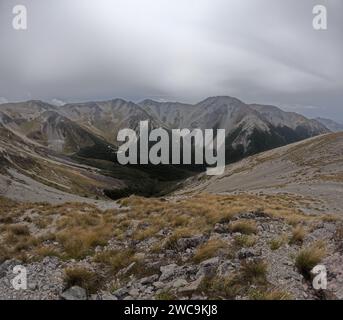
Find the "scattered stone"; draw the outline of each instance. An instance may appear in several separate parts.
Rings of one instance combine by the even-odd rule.
[[[113,296],[114,294],[118,299],[122,299],[124,296],[128,294],[128,290],[125,288],[120,288],[113,292]]]
[[[172,264],[165,266],[161,266],[160,269],[161,272],[160,281],[164,281],[169,279],[174,276],[178,267],[176,264]]]
[[[78,286],[73,286],[65,291],[61,294],[61,298],[65,300],[87,300],[87,295],[86,290]]]
[[[29,290],[33,291],[37,289],[38,289],[38,284],[35,282],[29,282],[27,286]]]
[[[202,235],[195,235],[195,236],[187,238],[184,238],[178,239],[177,244],[178,248],[179,248],[182,250],[186,250],[187,248],[191,248],[196,247],[204,242],[206,238]]]
[[[133,297],[138,297],[139,295],[139,290],[134,288],[135,289],[131,289],[129,292],[129,295]]]
[[[150,284],[156,281],[156,279],[157,281],[159,277],[156,273],[156,275],[154,275],[140,279],[140,284],[145,285]]]
[[[200,277],[191,283],[186,286],[183,287],[178,290],[181,293],[190,293],[198,290],[204,278],[204,276],[200,276]]]
[[[219,258],[217,257],[215,257],[204,261],[200,263],[200,267],[198,273],[197,271],[196,277],[198,278],[203,275],[210,277],[211,276],[215,274],[218,267],[219,262]]]
[[[176,279],[178,280],[174,281],[173,286],[175,288],[179,288],[187,285],[189,283],[185,280],[183,279]]]
[[[256,250],[245,248],[243,248],[239,250],[237,254],[238,259],[244,259],[251,258],[255,256],[259,255],[256,251]]]

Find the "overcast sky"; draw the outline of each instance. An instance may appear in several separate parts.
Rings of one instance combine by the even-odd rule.
[[[135,101],[145,98],[197,102],[208,96],[219,95],[235,96],[246,102],[273,104],[311,116],[321,115],[343,121],[343,0],[257,0],[24,0],[0,0],[0,102],[34,99],[40,99],[50,102],[64,101],[68,102],[105,99],[119,97]],[[28,31],[15,31],[12,26],[12,9],[17,3],[26,5],[28,12]],[[328,12],[328,31],[317,31],[312,28],[312,10],[315,4],[327,5]]]

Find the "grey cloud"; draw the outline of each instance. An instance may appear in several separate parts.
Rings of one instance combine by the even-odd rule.
[[[316,31],[312,29],[312,8],[319,1],[309,0],[261,0],[257,1],[225,0],[53,0],[21,0],[28,10],[28,31],[13,31],[11,23],[13,6],[17,4],[17,0],[0,0],[0,33],[1,45],[0,68],[0,96],[10,100],[40,99],[51,101],[57,97],[62,101],[96,100],[118,97],[134,100],[149,98],[195,102],[212,95],[233,95],[247,102],[278,104],[285,107],[294,106],[298,111],[311,116],[328,116],[343,119],[342,104],[343,72],[343,43],[341,34],[343,27],[343,3],[338,0],[321,0],[328,9],[328,31]]]

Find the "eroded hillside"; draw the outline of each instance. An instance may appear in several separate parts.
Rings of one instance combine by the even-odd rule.
[[[343,214],[343,133],[336,133],[317,137],[262,153],[242,160],[226,167],[225,173],[221,176],[210,178],[204,175],[189,179],[180,193],[206,192],[221,193],[244,192],[275,194],[288,193],[302,195],[319,201],[317,207],[313,209],[317,212],[325,212]]]

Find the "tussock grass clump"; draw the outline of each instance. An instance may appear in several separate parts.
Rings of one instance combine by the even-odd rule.
[[[235,236],[234,240],[234,244],[238,247],[251,247],[255,245],[257,240],[256,241],[256,236],[252,235],[238,235],[240,236]]]
[[[293,214],[291,215],[286,217],[286,222],[290,225],[294,227],[295,227],[301,223],[305,220],[304,216],[302,216],[297,214]]]
[[[202,281],[200,285],[199,290],[201,293],[205,293],[210,299],[226,299],[231,300],[235,298],[239,294],[244,292],[244,284],[240,282],[236,276],[226,277],[222,277],[217,276],[213,277],[205,277]]]
[[[310,276],[310,271],[318,264],[319,264],[324,257],[326,253],[326,248],[325,243],[319,241],[306,248],[301,250],[296,257],[295,264],[295,265],[300,273],[304,275],[307,278],[311,277]]]
[[[51,246],[41,246],[43,247],[39,247],[34,251],[35,258],[39,260],[40,258],[49,257],[60,257],[61,255],[59,251]]]
[[[26,236],[30,235],[30,233],[29,229],[27,225],[17,224],[14,224],[7,226],[7,231],[13,234],[13,235],[20,236]]]
[[[85,230],[77,228],[73,229],[64,231],[57,234],[57,239],[63,247],[63,251],[66,259],[67,258],[81,259],[92,253],[96,246],[102,246],[106,244],[109,237],[106,234],[106,232],[99,229],[95,230]]]
[[[185,238],[190,237],[197,233],[191,228],[179,228],[175,230],[172,235],[169,236],[165,241],[162,246],[165,249],[171,249],[169,250],[177,249],[177,241],[182,238]]]
[[[84,268],[71,268],[65,270],[65,277],[64,277],[66,288],[69,288],[73,286],[78,286],[84,288],[87,292],[89,294],[95,293],[101,288],[103,281],[102,277],[99,276],[99,275],[92,271]]]
[[[285,241],[284,237],[279,237],[272,239],[269,244],[270,245],[270,249],[274,251],[279,249],[284,243]]]
[[[199,263],[202,261],[209,259],[218,255],[218,251],[222,249],[228,249],[228,245],[223,241],[221,240],[213,239],[208,241],[202,245],[198,247],[193,258],[194,263]]]
[[[40,218],[35,220],[34,222],[36,226],[40,229],[43,229],[47,228],[50,224],[51,226],[52,221],[53,221],[52,217],[48,216],[44,216]]]
[[[228,277],[215,276],[213,277],[204,277],[198,290],[203,293],[211,299],[235,299],[237,295],[249,295],[249,291],[251,290],[251,285],[255,286],[257,291],[266,292],[268,285],[266,278],[267,266],[263,261],[258,260],[244,263],[238,272]]]
[[[136,261],[134,254],[135,254],[134,250],[130,249],[124,249],[122,250],[109,250],[98,253],[94,258],[94,262],[102,263],[109,266],[110,267],[112,272],[115,273],[131,264],[132,262]]]
[[[114,222],[110,219],[110,215],[102,214],[102,215],[96,211],[95,212],[91,211],[91,213],[82,213],[66,215],[57,221],[57,228],[59,231],[56,235],[56,240],[62,245],[65,258],[81,259],[88,255],[93,254],[95,246],[102,246],[106,245],[108,241],[114,234]]]
[[[239,221],[238,221],[231,223],[230,228],[231,232],[236,232],[248,235],[253,234],[255,234],[257,231],[256,223],[253,221],[245,220],[241,220]]]
[[[242,263],[240,271],[241,279],[251,284],[266,284],[267,268],[267,264],[262,260],[255,260],[251,261],[246,261]]]
[[[159,231],[158,228],[154,227],[149,227],[145,229],[142,230],[140,229],[135,232],[133,236],[133,239],[140,241],[142,241],[148,238],[150,238],[152,237]]]
[[[306,235],[306,231],[304,227],[302,226],[296,226],[292,231],[292,235],[290,241],[291,244],[299,244],[303,243],[304,239]]]
[[[81,228],[87,228],[97,226],[101,224],[102,220],[102,218],[100,214],[94,213],[74,213],[73,215],[69,214],[62,217],[58,220],[57,225],[58,230],[62,230],[66,228],[78,227]]]
[[[324,222],[330,223],[339,221],[341,219],[338,215],[330,214],[326,214],[321,217],[321,220]]]
[[[6,247],[6,256],[9,258],[26,259],[27,254],[31,249],[40,244],[40,240],[31,235],[29,229],[26,225],[17,224],[14,224],[6,226],[4,235],[2,239],[2,243],[3,247]]]

